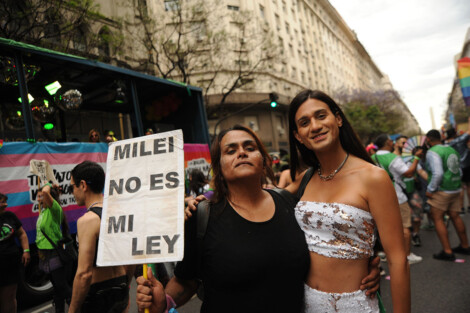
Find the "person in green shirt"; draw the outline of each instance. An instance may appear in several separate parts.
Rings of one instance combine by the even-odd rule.
[[[36,237],[36,244],[38,249],[39,259],[39,268],[45,272],[50,274],[51,279],[54,289],[54,298],[55,312],[60,313],[65,311],[65,302],[70,303],[72,292],[71,286],[67,282],[65,266],[61,261],[53,245],[49,240],[53,241],[55,245],[62,237],[61,224],[66,223],[63,210],[59,204],[59,186],[55,185],[46,184],[38,191],[38,202],[40,205],[40,211],[36,226],[37,230]]]
[[[426,154],[426,169],[429,175],[426,195],[428,199],[427,202],[431,207],[431,213],[435,226],[437,234],[442,246],[443,250],[439,253],[432,255],[435,259],[447,261],[455,261],[455,253],[470,255],[470,249],[467,235],[465,225],[459,215],[460,210],[462,206],[460,198],[461,184],[460,161],[460,157],[457,151],[451,147],[442,145],[440,133],[438,130],[430,130],[426,135],[426,144],[430,147]],[[447,229],[444,222],[444,214],[448,214],[452,220],[454,226],[460,241],[460,245],[456,247],[451,248]]]

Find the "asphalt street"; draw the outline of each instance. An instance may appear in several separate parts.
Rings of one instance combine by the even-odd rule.
[[[439,313],[437,312],[453,313],[470,312],[470,256],[458,255],[457,256],[461,263],[453,262],[439,261],[432,258],[432,254],[440,251],[441,247],[437,237],[434,231],[425,230],[421,230],[422,247],[412,247],[412,252],[423,257],[423,262],[411,265],[411,280],[412,312]],[[392,312],[392,304],[390,288],[390,281],[388,275],[387,263],[382,263],[387,273],[381,280],[381,295],[388,312]],[[199,299],[194,298],[184,306],[178,309],[179,313],[199,313],[201,303]],[[39,306],[21,311],[19,313],[50,313],[54,312],[50,301]],[[131,288],[131,306],[129,312],[134,313],[138,312],[135,302],[135,281],[133,281]],[[449,224],[448,230],[452,246],[456,246],[459,242],[452,224]],[[469,234],[470,226],[470,213],[461,216],[465,223],[467,228],[467,235]]]
[[[422,247],[412,247],[412,252],[423,257],[423,261],[410,266],[411,280],[411,286],[412,312],[435,313],[439,312],[452,313],[470,312],[470,256],[456,254],[457,259],[460,259],[462,263],[434,260],[432,255],[442,250],[441,246],[435,231],[421,230],[420,234],[422,241]],[[381,293],[387,312],[392,312],[392,303],[390,287],[390,282],[388,279],[388,270],[385,262],[384,266],[387,272],[387,276],[384,276],[381,281]],[[448,229],[450,241],[452,247],[456,246],[460,243],[451,222],[449,224]],[[465,223],[467,231],[467,238],[470,233],[470,213],[461,216]]]

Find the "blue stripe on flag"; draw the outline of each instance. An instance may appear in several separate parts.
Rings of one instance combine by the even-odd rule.
[[[462,88],[462,93],[464,98],[470,97],[470,87],[464,87],[466,88]]]
[[[30,192],[29,191],[25,192],[13,193],[7,194],[8,198],[8,206],[11,207],[29,204],[31,204],[30,197]]]
[[[45,153],[49,154],[58,153],[91,153],[95,152],[102,153],[102,152],[107,153],[108,151],[108,145],[105,143],[98,143],[94,144],[90,143],[63,143],[59,144],[50,142],[30,143],[24,142],[5,142],[1,150],[0,148],[0,154],[30,154]]]

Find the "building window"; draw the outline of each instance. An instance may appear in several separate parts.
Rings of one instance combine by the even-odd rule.
[[[279,37],[278,42],[279,40],[280,50],[281,55],[285,54],[284,53],[284,47],[283,38],[281,37]]]
[[[260,5],[259,4],[259,9],[261,18],[264,20],[266,19],[265,15],[265,11],[264,6]]]
[[[176,11],[180,9],[179,2],[178,0],[164,0],[165,11]]]
[[[61,32],[59,24],[60,21],[61,23],[61,17],[58,13],[58,12],[51,8],[45,12],[46,18],[45,16],[46,24],[44,29],[45,37],[52,42],[56,43],[60,43]]]
[[[239,11],[239,6],[229,5],[227,5],[227,9],[230,10],[235,11]]]
[[[87,47],[87,46],[86,34],[88,33],[88,28],[84,25],[80,25],[82,26],[78,27],[74,35],[73,42],[73,48],[77,50],[82,52],[86,51]]]
[[[143,16],[148,16],[148,13],[147,0],[138,0],[138,7]]]
[[[258,117],[256,116],[245,116],[244,119],[244,124],[250,127],[255,132],[259,130]]]
[[[296,67],[292,67],[292,70],[291,75],[293,79],[297,79],[297,72]]]
[[[284,135],[285,133],[285,125],[283,116],[279,115],[276,115],[276,127],[280,136]]]
[[[286,33],[289,34],[290,34],[290,28],[288,23],[286,21],[285,25]]]
[[[99,32],[99,36],[98,51],[100,56],[105,57],[105,59],[109,58],[110,54],[110,47],[111,33],[108,27],[104,25]]]

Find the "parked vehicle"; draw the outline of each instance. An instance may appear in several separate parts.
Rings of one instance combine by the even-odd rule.
[[[108,144],[104,143],[88,143],[88,132],[93,128],[101,132],[103,142],[105,131],[112,130],[117,140],[143,136],[150,127],[154,133],[176,129],[182,129],[185,143],[209,145],[209,136],[204,105],[200,88],[189,86],[102,63],[0,38],[0,59],[6,67],[12,66],[11,77],[0,76],[0,117],[0,139],[5,140],[0,150],[0,192],[7,194],[9,198],[9,207],[21,220],[31,243],[31,264],[23,270],[18,290],[20,306],[26,301],[34,303],[41,302],[51,297],[52,286],[47,276],[37,268],[38,262],[35,240],[35,226],[38,214],[36,202],[37,178],[29,172],[29,163],[31,159],[47,160],[53,168],[55,177],[65,192],[60,199],[70,225],[71,232],[76,232],[76,220],[85,210],[77,206],[71,194],[67,192],[70,181],[70,171],[77,164],[85,160],[93,160],[105,167]],[[31,97],[36,99],[29,103]]]

